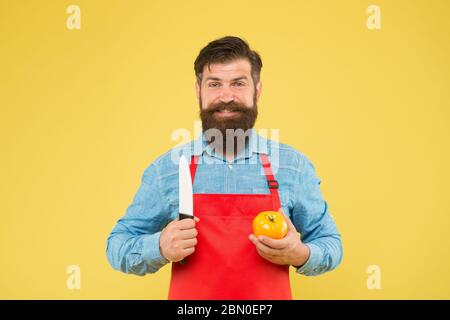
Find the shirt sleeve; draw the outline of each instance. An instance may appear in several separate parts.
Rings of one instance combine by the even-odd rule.
[[[169,262],[161,254],[159,244],[159,240],[162,228],[169,222],[169,207],[168,202],[163,199],[161,192],[160,180],[158,178],[158,167],[152,163],[145,171],[142,177],[140,186],[134,198],[132,203],[127,209],[125,214],[116,224],[108,238],[106,252],[108,260],[113,268],[129,274],[142,275],[155,272]]]
[[[292,215],[293,223],[301,235],[301,240],[310,250],[310,255],[305,264],[297,268],[297,273],[309,276],[316,276],[334,269],[341,263],[343,254],[341,237],[334,220],[329,211],[327,203],[323,198],[320,189],[320,180],[316,174],[314,167],[310,160],[304,157],[304,163],[303,168],[299,173],[295,189],[295,201]]]

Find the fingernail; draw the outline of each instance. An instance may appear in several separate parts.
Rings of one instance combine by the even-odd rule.
[[[259,236],[259,240],[262,241],[264,240],[264,237],[263,236]]]

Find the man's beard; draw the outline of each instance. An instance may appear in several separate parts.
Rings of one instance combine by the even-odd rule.
[[[202,109],[202,102],[200,98],[200,115],[202,122],[202,127],[206,140],[211,143],[214,140],[214,147],[222,150],[223,151],[231,149],[236,153],[247,141],[246,139],[249,137],[249,129],[252,129],[256,121],[258,113],[256,95],[253,100],[253,106],[249,107],[236,102],[225,103],[221,102],[211,105],[206,109]],[[225,110],[232,112],[237,112],[238,114],[229,117],[221,118],[217,114],[217,112]],[[222,139],[217,140],[217,132],[218,130],[221,134]]]

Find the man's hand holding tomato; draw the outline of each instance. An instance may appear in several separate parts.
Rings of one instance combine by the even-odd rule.
[[[249,238],[255,246],[257,251],[261,257],[273,263],[281,265],[292,265],[298,267],[304,264],[308,260],[310,253],[308,246],[302,243],[294,226],[289,217],[285,214],[280,207],[279,212],[283,214],[287,223],[288,227],[287,233],[285,237],[281,239],[273,239],[266,236],[259,236],[257,237],[253,234],[249,235]]]

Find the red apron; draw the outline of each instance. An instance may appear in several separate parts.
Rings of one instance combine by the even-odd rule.
[[[190,300],[194,299],[205,300],[253,300],[292,299],[289,278],[289,265],[276,265],[259,256],[253,243],[249,240],[248,236],[253,233],[252,224],[254,217],[262,211],[271,210],[277,211],[281,207],[278,192],[278,184],[273,175],[267,155],[261,153],[261,160],[271,193],[267,194],[193,194],[194,215],[202,219],[196,225],[198,233],[196,249],[194,253],[186,258],[186,264],[172,263],[172,271],[168,298],[178,300]],[[193,155],[190,166],[192,181],[194,181],[198,157]]]

